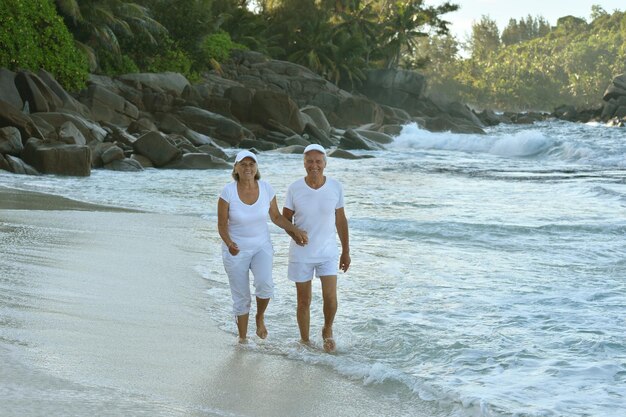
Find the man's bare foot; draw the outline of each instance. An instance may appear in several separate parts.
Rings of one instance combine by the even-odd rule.
[[[323,346],[325,352],[329,353],[333,353],[336,349],[336,345],[333,336],[332,328],[328,328],[324,327],[322,330]]]
[[[244,337],[245,338],[239,337],[238,339],[238,343],[241,344],[246,344],[248,343],[248,339]]]
[[[263,339],[267,338],[268,332],[264,324],[264,317],[262,316],[256,315],[256,327],[257,325],[256,333],[259,338]]]

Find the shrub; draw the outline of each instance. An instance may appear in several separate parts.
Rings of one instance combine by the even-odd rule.
[[[219,63],[226,61],[229,57],[232,50],[241,49],[247,49],[245,46],[235,42],[233,42],[228,33],[223,31],[218,31],[218,32],[208,35],[204,38],[200,46],[201,56],[198,63],[205,68],[214,67]]]
[[[84,55],[76,49],[73,38],[67,29],[50,0],[1,0],[0,5],[0,67],[5,67],[13,71],[24,69],[35,71],[42,68],[51,73],[66,89],[75,91],[84,87],[88,73],[87,61]]]

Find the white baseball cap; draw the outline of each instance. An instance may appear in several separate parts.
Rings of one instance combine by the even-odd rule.
[[[317,144],[309,144],[309,145],[305,147],[303,154],[305,154],[309,152],[310,151],[317,151],[322,153],[325,155],[326,155],[326,151],[325,150],[321,145]]]
[[[258,163],[258,161],[256,155],[248,150],[241,150],[237,155],[235,159],[235,163],[237,163],[244,159],[248,157],[252,159],[257,163]]]

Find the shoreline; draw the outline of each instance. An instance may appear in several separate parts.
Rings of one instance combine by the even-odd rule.
[[[2,291],[20,293],[19,305],[0,302],[0,307],[19,318],[0,327],[0,355],[6,364],[0,385],[0,400],[7,416],[32,416],[62,414],[85,415],[91,413],[110,415],[130,414],[173,415],[320,416],[432,415],[432,406],[398,401],[398,393],[389,393],[387,388],[350,379],[322,366],[317,366],[258,349],[237,347],[236,336],[221,331],[207,313],[207,283],[193,267],[214,250],[213,226],[197,217],[137,212],[77,202],[60,197],[0,187],[0,268],[9,271],[8,281],[2,282]]]

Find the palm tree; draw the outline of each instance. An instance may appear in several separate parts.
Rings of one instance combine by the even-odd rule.
[[[91,70],[98,68],[98,51],[103,50],[117,55],[121,55],[118,36],[123,35],[131,37],[136,33],[140,33],[156,44],[155,34],[166,32],[165,28],[158,22],[150,17],[149,10],[145,7],[136,3],[119,0],[54,0],[60,15],[64,17],[69,30],[73,33],[79,48],[84,51],[89,60]]]
[[[435,29],[438,34],[446,34],[448,22],[441,19],[440,15],[457,10],[459,6],[447,2],[437,7],[425,7],[422,0],[403,0],[405,1],[386,2],[383,9],[383,31],[381,49],[385,57],[386,67],[391,68],[399,66],[402,54],[412,54],[418,46],[418,39],[428,36],[427,27]]]

